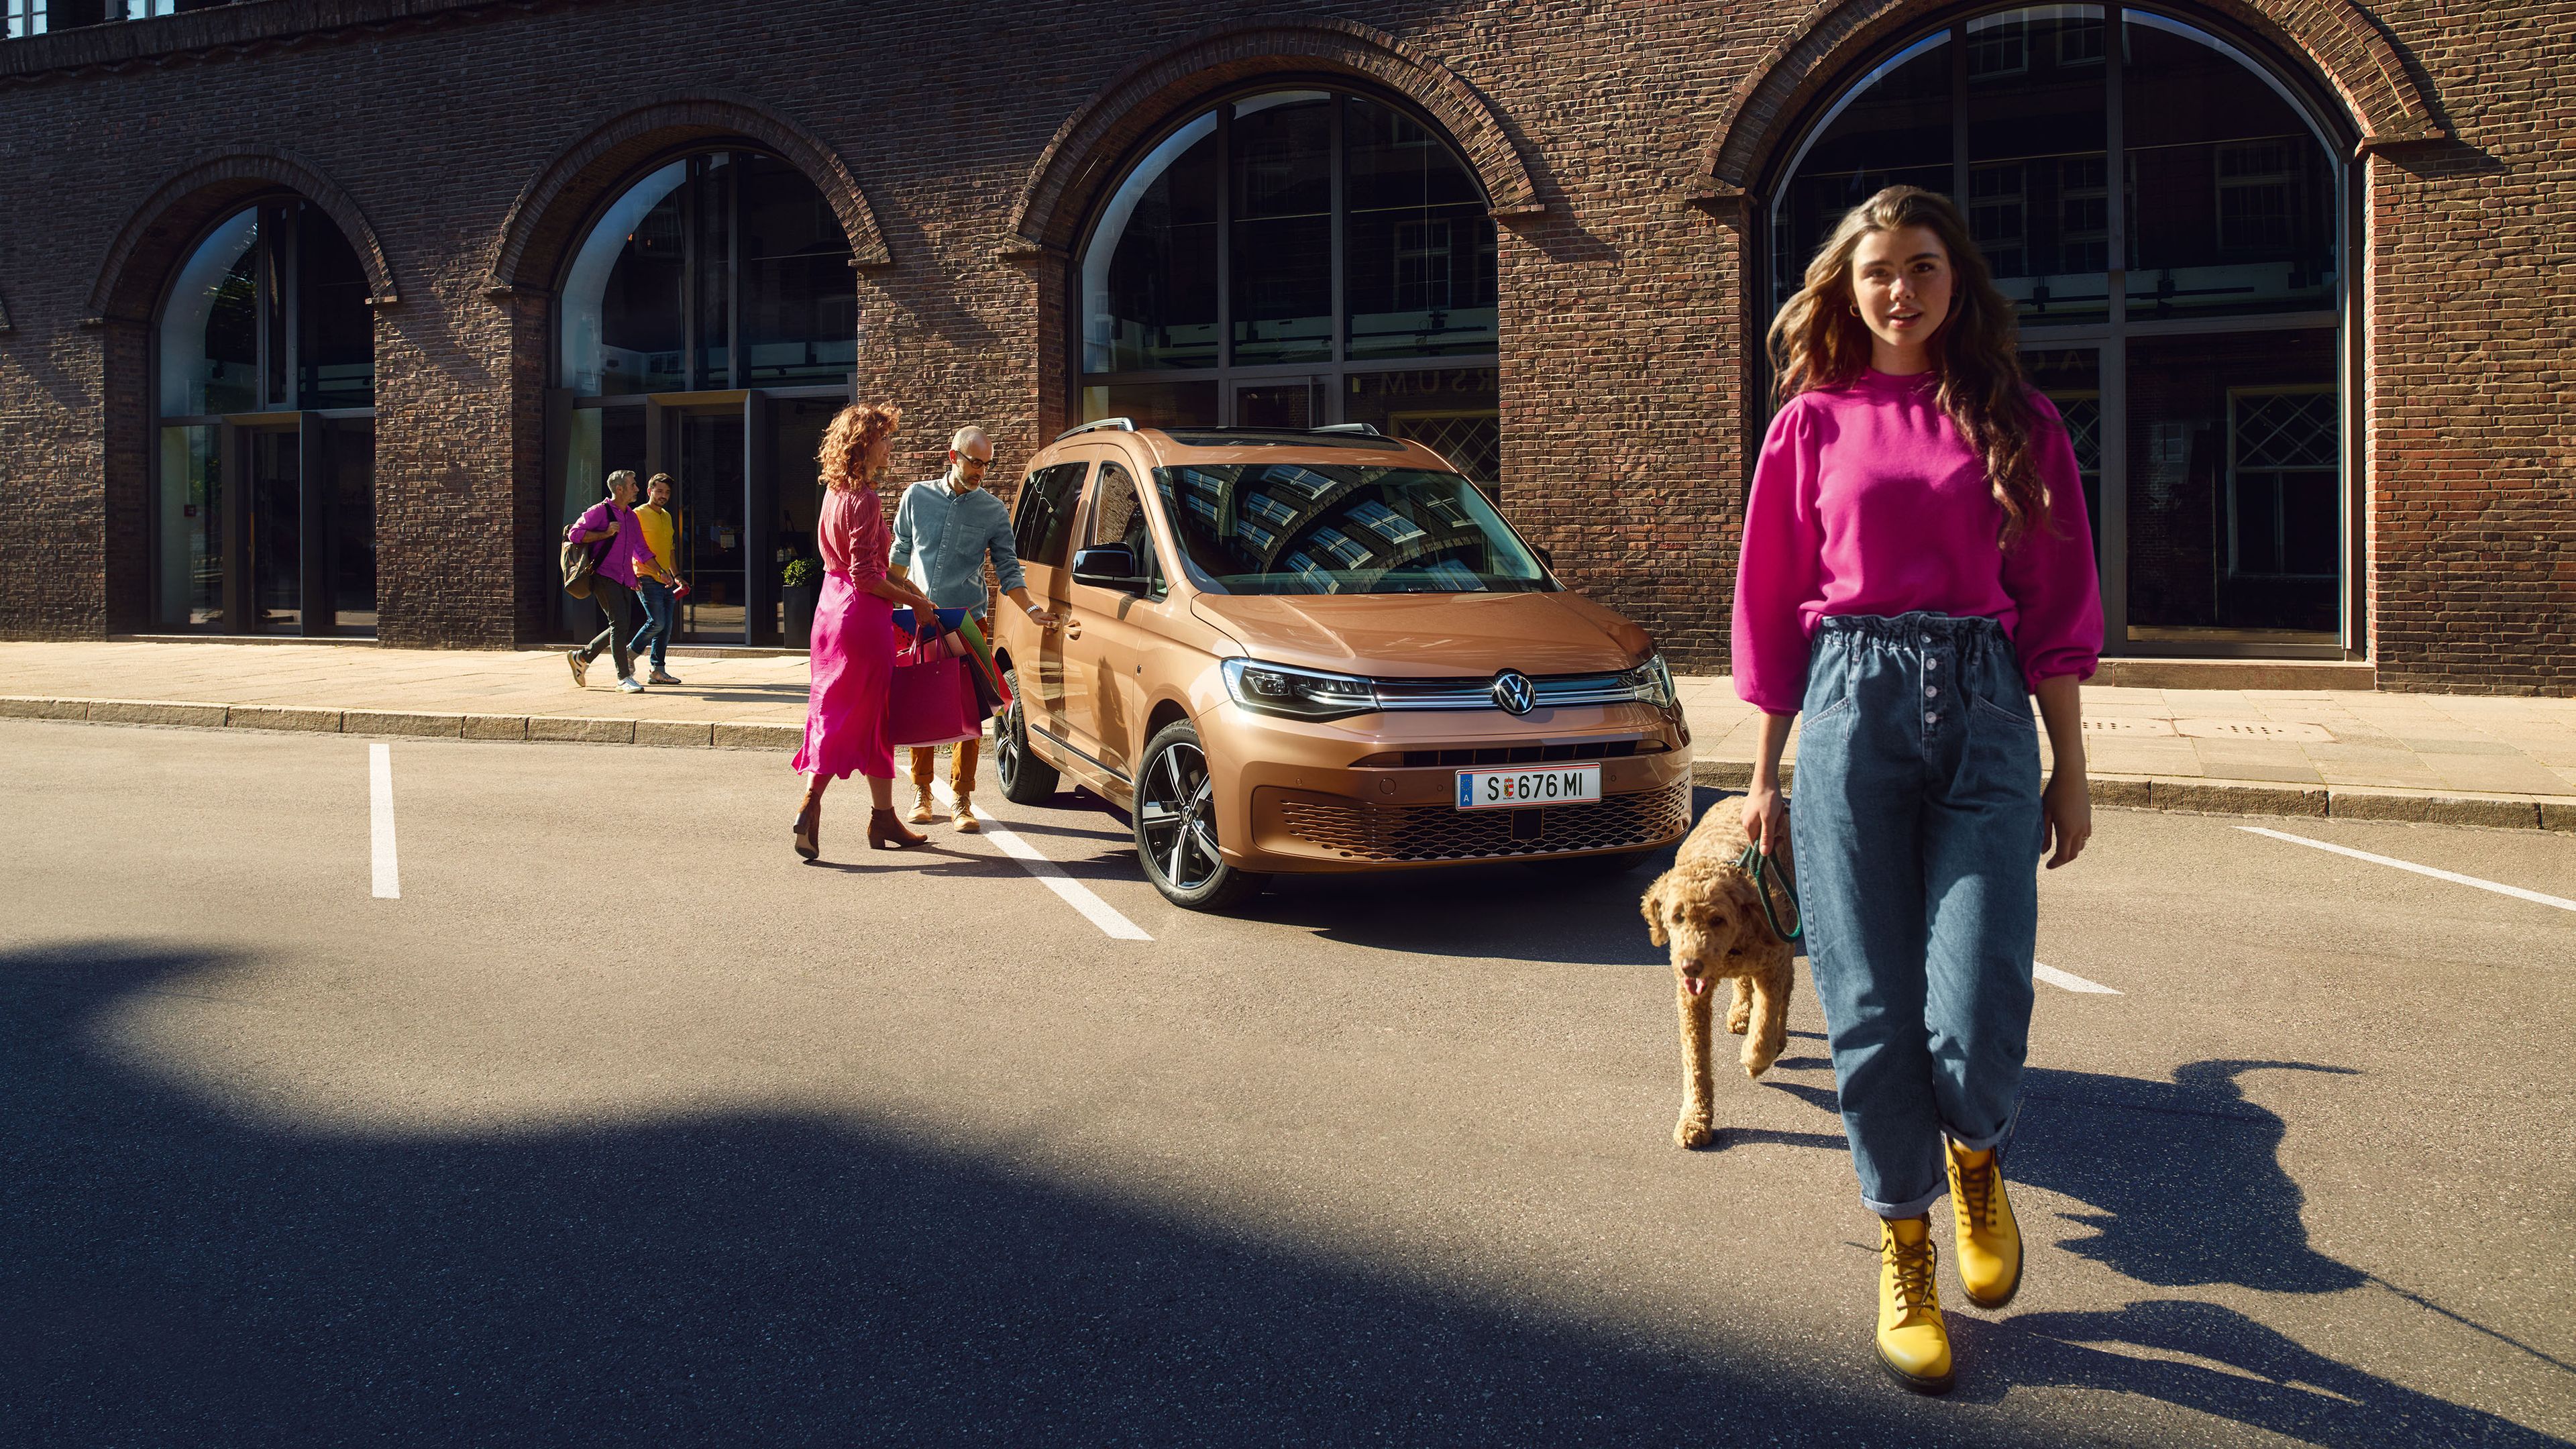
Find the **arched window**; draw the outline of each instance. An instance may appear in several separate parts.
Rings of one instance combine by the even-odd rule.
[[[2163,11],[2122,6],[2052,4],[1977,15],[1902,43],[1827,106],[1792,151],[1771,196],[1773,305],[1795,292],[1809,257],[1847,208],[1888,183],[1920,184],[1960,199],[1978,243],[2019,313],[2026,369],[2066,416],[2084,474],[2099,550],[2111,652],[2337,655],[2358,642],[2349,592],[2352,495],[2347,483],[2345,170],[2332,116],[2243,45]]]
[[[157,337],[158,427],[153,618],[161,628],[228,632],[369,633],[375,626],[375,544],[373,482],[373,327],[366,277],[354,250],[327,215],[305,201],[283,196],[244,208],[220,220],[181,262],[162,307]]]
[[[811,554],[815,507],[811,460],[830,415],[846,398],[857,352],[856,290],[848,239],[826,198],[796,166],[767,152],[725,147],[660,161],[619,189],[594,218],[565,269],[561,290],[558,378],[568,400],[567,443],[553,514],[563,526],[600,497],[608,472],[671,473],[680,521],[677,562],[692,588],[679,614],[680,636],[695,642],[773,644],[783,637],[779,574],[787,558]],[[594,622],[573,605],[564,620],[568,628]]]
[[[1315,89],[1278,89],[1231,99],[1182,120],[1137,160],[1096,217],[1077,270],[1081,412],[1085,419],[1126,415],[1148,424],[1311,426],[1358,421],[1430,443],[1479,478],[1493,478],[1499,461],[1495,226],[1479,181],[1442,138],[1409,113],[1365,95]]]

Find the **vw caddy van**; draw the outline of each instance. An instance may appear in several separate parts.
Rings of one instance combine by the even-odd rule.
[[[1211,910],[1244,898],[1273,873],[1384,870],[1502,859],[1553,862],[1570,871],[1622,871],[1685,833],[1691,821],[1689,734],[1666,666],[1638,625],[1564,588],[1477,486],[1431,449],[1357,425],[1307,430],[1143,427],[1111,418],[1068,431],[1034,457],[1014,505],[1015,539],[1031,590],[1062,622],[1050,633],[1011,608],[998,610],[994,645],[1016,701],[997,727],[996,766],[1006,796],[1037,805],[1074,783],[1128,812],[1143,872],[1176,905]]]

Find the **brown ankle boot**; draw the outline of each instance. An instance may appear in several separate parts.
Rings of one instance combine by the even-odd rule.
[[[894,810],[889,807],[877,807],[872,810],[867,832],[868,843],[872,849],[898,849],[924,843],[928,837],[908,830],[900,823]]]
[[[819,823],[820,799],[809,798],[804,803],[794,820],[794,848],[797,855],[809,861],[817,859],[819,855]]]

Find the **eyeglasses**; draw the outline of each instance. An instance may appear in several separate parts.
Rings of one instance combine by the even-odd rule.
[[[992,460],[988,458],[981,458],[957,452],[952,450],[951,457],[958,465],[966,467],[983,468],[989,466]]]

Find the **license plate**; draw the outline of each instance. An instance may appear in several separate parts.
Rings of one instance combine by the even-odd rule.
[[[1596,802],[1602,799],[1600,765],[1591,764],[1537,769],[1461,770],[1456,775],[1456,809],[1517,808],[1563,803]]]

